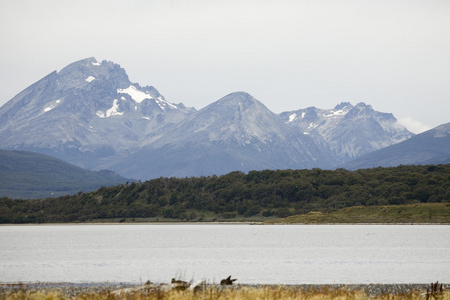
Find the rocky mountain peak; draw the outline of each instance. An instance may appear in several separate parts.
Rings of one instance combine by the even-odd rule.
[[[279,131],[279,135],[284,133],[280,126],[289,131],[290,129],[280,120],[278,116],[249,94],[244,92],[236,92],[225,96],[197,112],[177,126],[182,128],[170,133],[170,136],[157,142],[159,144],[163,141],[170,144],[172,139],[193,140],[200,138],[204,141],[214,141],[214,142],[234,140],[244,144],[249,144],[252,139],[263,141],[274,131]]]
[[[107,61],[98,62],[94,57],[77,61],[65,67],[59,72],[53,72],[26,89],[0,108],[0,136],[3,148],[35,151],[53,155],[84,167],[91,168],[93,164],[97,164],[95,156],[113,155],[119,151],[146,143],[148,137],[167,129],[195,111],[186,107],[168,102],[153,86],[142,87],[138,84],[130,82],[127,73],[117,64]],[[86,151],[96,153],[92,161],[85,160],[79,164]]]
[[[58,84],[60,89],[75,88],[82,88],[96,81],[108,81],[111,85],[125,88],[129,83],[129,79],[124,69],[120,67],[120,65],[105,60],[99,63],[93,56],[73,63],[67,66],[57,73],[58,77]]]
[[[341,102],[340,104],[336,105],[334,109],[337,110],[341,110],[349,108],[351,108],[354,106],[349,102]]]
[[[372,106],[361,102],[354,106],[348,102],[342,102],[333,109],[320,109],[313,107],[296,111],[285,112],[280,115],[286,124],[312,137],[318,143],[325,144],[334,155],[334,159],[343,163],[350,160],[365,154],[407,139],[414,135],[402,126],[400,126],[392,114],[383,113],[375,111]]]
[[[227,95],[223,97],[217,101],[215,103],[216,106],[233,107],[242,109],[246,109],[254,105],[263,105],[262,103],[257,100],[252,96],[249,94],[245,92],[235,92]]]
[[[371,105],[367,105],[367,104],[363,102],[360,102],[356,104],[355,107],[361,109],[367,109],[371,110],[373,109]]]

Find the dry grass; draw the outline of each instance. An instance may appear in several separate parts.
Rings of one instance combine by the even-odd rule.
[[[359,223],[386,224],[405,223],[409,224],[414,223],[418,224],[423,223],[429,223],[450,224],[450,203],[422,203],[420,204],[397,205],[377,206],[356,206],[345,208],[329,213],[315,212],[311,212],[301,215],[296,215],[281,219],[272,220],[265,223],[270,224],[275,223],[298,224],[318,224],[337,223],[346,224]]]
[[[93,292],[80,294],[72,296],[61,294],[57,292],[44,290],[36,291],[23,290],[12,292],[7,292],[0,295],[0,300],[58,300],[62,299],[89,300],[130,299],[130,300],[159,299],[175,300],[188,299],[210,300],[215,299],[236,299],[240,300],[249,299],[261,300],[280,299],[300,299],[321,300],[336,299],[340,300],[353,299],[390,299],[394,300],[399,299],[429,299],[450,300],[450,291],[445,291],[427,296],[425,292],[418,291],[405,294],[391,294],[374,296],[370,297],[362,291],[355,291],[343,289],[337,289],[305,290],[297,287],[277,286],[247,287],[238,286],[230,288],[223,288],[215,286],[208,286],[203,289],[195,292],[186,290],[182,291],[175,290],[165,291],[161,288],[144,289],[118,292],[110,291]]]

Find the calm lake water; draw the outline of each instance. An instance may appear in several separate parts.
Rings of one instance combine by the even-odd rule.
[[[31,226],[0,226],[0,282],[126,282],[137,283],[149,280],[159,283],[168,282],[173,277],[189,280],[205,279],[209,282],[218,282],[229,275],[238,279],[237,283],[292,284],[354,283],[426,283],[438,281],[450,283],[450,226],[428,225],[288,225],[209,225],[179,224],[175,225],[53,225]]]

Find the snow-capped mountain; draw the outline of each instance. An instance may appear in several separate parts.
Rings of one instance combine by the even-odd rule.
[[[372,107],[361,102],[354,106],[347,102],[343,102],[332,109],[320,109],[313,107],[302,109],[296,111],[284,112],[280,114],[285,123],[301,132],[308,135],[316,141],[316,143],[328,148],[331,152],[337,164],[341,164],[376,150],[401,142],[413,136],[404,126],[400,125],[392,114],[377,112]]]
[[[344,168],[352,170],[356,169],[378,167],[388,167],[402,165],[415,165],[438,164],[446,164],[450,163],[450,122],[437,127],[417,135],[409,139],[397,144],[372,152],[364,156],[358,158],[343,165]]]
[[[121,169],[121,174],[132,174],[139,166],[141,169],[137,178],[151,178],[159,176],[176,177],[223,174],[236,170],[244,171],[266,169],[274,169],[328,167],[333,163],[326,152],[316,146],[310,137],[297,132],[285,124],[279,116],[269,110],[260,102],[245,92],[237,92],[228,95],[213,103],[187,118],[146,147],[118,162],[103,166],[115,170]]]
[[[200,110],[169,102],[153,87],[131,83],[124,69],[115,63],[106,61],[98,62],[93,57],[70,64],[58,72],[54,71],[20,93],[0,108],[0,149],[33,151],[54,156],[81,167],[93,170],[110,169],[128,178],[145,179],[163,176],[189,176],[221,174],[236,170],[244,171],[262,169],[309,168],[334,168],[354,158],[409,138],[413,135],[399,124],[391,114],[377,112],[363,102],[353,106],[349,103],[342,103],[333,109],[307,108],[275,115],[260,102],[245,92],[232,93]]]
[[[96,169],[100,161],[105,160],[130,149],[145,145],[148,138],[166,130],[196,110],[187,108],[183,105],[170,103],[153,87],[141,87],[130,82],[126,73],[119,65],[108,61],[98,62],[93,57],[70,64],[59,72],[53,72],[21,92],[0,109],[0,132],[1,148],[27,150],[50,154],[80,166]]]

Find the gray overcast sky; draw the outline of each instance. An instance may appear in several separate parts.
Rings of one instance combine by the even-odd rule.
[[[391,112],[415,133],[450,121],[450,0],[343,0],[339,1],[325,0],[296,1],[278,0],[152,0],[148,1],[134,0],[0,0],[0,106],[18,93],[54,70],[58,70],[75,61],[93,56],[99,61],[109,60],[119,64],[126,70],[132,82],[155,86],[169,102],[182,103],[199,109],[234,91],[247,91],[276,113],[308,107],[331,108],[343,101],[364,102],[383,112]]]

